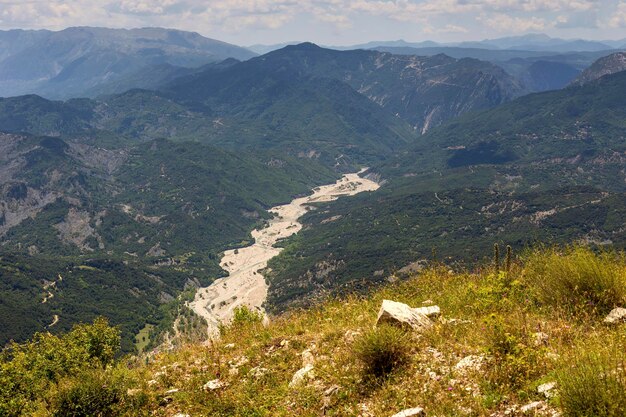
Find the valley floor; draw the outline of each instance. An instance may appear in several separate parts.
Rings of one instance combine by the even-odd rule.
[[[221,267],[229,272],[229,276],[217,280],[208,287],[199,289],[189,306],[197,315],[204,318],[208,325],[209,336],[215,336],[219,331],[220,323],[227,323],[232,319],[233,313],[237,307],[246,306],[254,310],[262,312],[268,289],[267,284],[262,272],[267,266],[268,261],[279,254],[282,249],[274,247],[277,242],[298,232],[303,227],[298,219],[312,208],[311,204],[331,201],[343,196],[349,196],[378,189],[379,185],[374,181],[360,177],[358,172],[345,175],[335,183],[315,188],[312,195],[295,199],[288,204],[275,207],[269,210],[274,216],[266,227],[255,230],[252,233],[255,243],[247,247],[226,251],[220,263]]]

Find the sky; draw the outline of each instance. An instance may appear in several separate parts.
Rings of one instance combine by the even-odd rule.
[[[540,32],[556,37],[601,40],[626,38],[626,0],[0,0],[0,29],[45,29],[58,30],[72,26],[98,26],[124,28],[155,26],[194,31],[208,37],[245,46],[256,44],[272,44],[293,41],[310,41],[325,45],[350,45],[374,41],[402,39],[413,42],[428,40],[443,42],[478,40]]]

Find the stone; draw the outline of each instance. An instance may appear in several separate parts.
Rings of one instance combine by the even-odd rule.
[[[302,366],[305,367],[309,365],[313,366],[315,362],[315,358],[312,352],[312,349],[305,349],[301,354],[302,362]]]
[[[403,327],[407,327],[417,331],[422,331],[431,327],[433,323],[426,314],[422,313],[419,309],[415,309],[405,304],[389,300],[383,300],[381,307],[378,314],[377,326],[384,323]],[[430,309],[437,306],[431,306],[423,308]]]
[[[626,308],[614,308],[604,320],[604,323],[611,324],[615,324],[623,322],[626,322]]]
[[[299,370],[294,374],[290,383],[289,382],[289,387],[294,387],[299,385],[303,383],[306,378],[313,378],[313,372],[314,366],[310,364]]]
[[[456,370],[462,373],[470,371],[476,371],[480,370],[482,366],[484,361],[484,357],[479,355],[470,355],[461,359],[455,366]]]
[[[419,407],[415,408],[407,409],[393,415],[392,417],[421,417],[426,416],[426,414],[423,408]]]
[[[166,395],[169,395],[179,392],[179,389],[175,388],[173,389],[171,389],[165,392]]]
[[[226,384],[218,379],[214,379],[214,380],[209,381],[203,386],[203,390],[207,391],[211,391],[220,389],[225,387],[227,385]]]
[[[250,369],[249,374],[250,372],[250,375],[257,379],[262,377],[268,373],[268,369],[258,366]]]
[[[189,416],[191,415],[182,413],[178,413],[173,416],[175,417],[191,417]]]
[[[440,308],[440,307],[436,305],[431,305],[433,306],[427,306],[418,308],[414,308],[413,310],[426,316],[430,318],[434,318],[439,317],[441,313]]]
[[[544,395],[547,398],[551,398],[555,396],[555,394],[554,390],[556,386],[556,382],[548,382],[537,387],[537,392]]]
[[[547,404],[543,401],[535,401],[520,407],[520,411],[525,414],[529,413],[533,413],[539,410],[546,408]]]
[[[544,346],[548,344],[549,339],[549,335],[543,332],[537,332],[533,334],[533,342],[536,347]]]

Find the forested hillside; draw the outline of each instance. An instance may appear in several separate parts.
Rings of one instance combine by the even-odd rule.
[[[284,244],[287,250],[270,262],[272,271],[269,303],[277,309],[325,294],[383,280],[395,270],[418,267],[417,261],[437,257],[448,262],[476,260],[496,241],[508,243],[519,249],[541,242],[581,241],[623,247],[626,242],[625,206],[626,178],[623,167],[626,157],[626,101],[622,92],[626,90],[626,71],[581,87],[526,96],[492,110],[458,119],[422,137],[397,156],[370,170],[369,174],[386,182],[380,191],[323,207],[305,217],[305,230]]]

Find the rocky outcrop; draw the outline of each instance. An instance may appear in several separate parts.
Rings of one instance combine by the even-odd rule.
[[[599,59],[595,62],[570,84],[574,86],[581,86],[605,76],[626,70],[626,52],[619,52]]]

